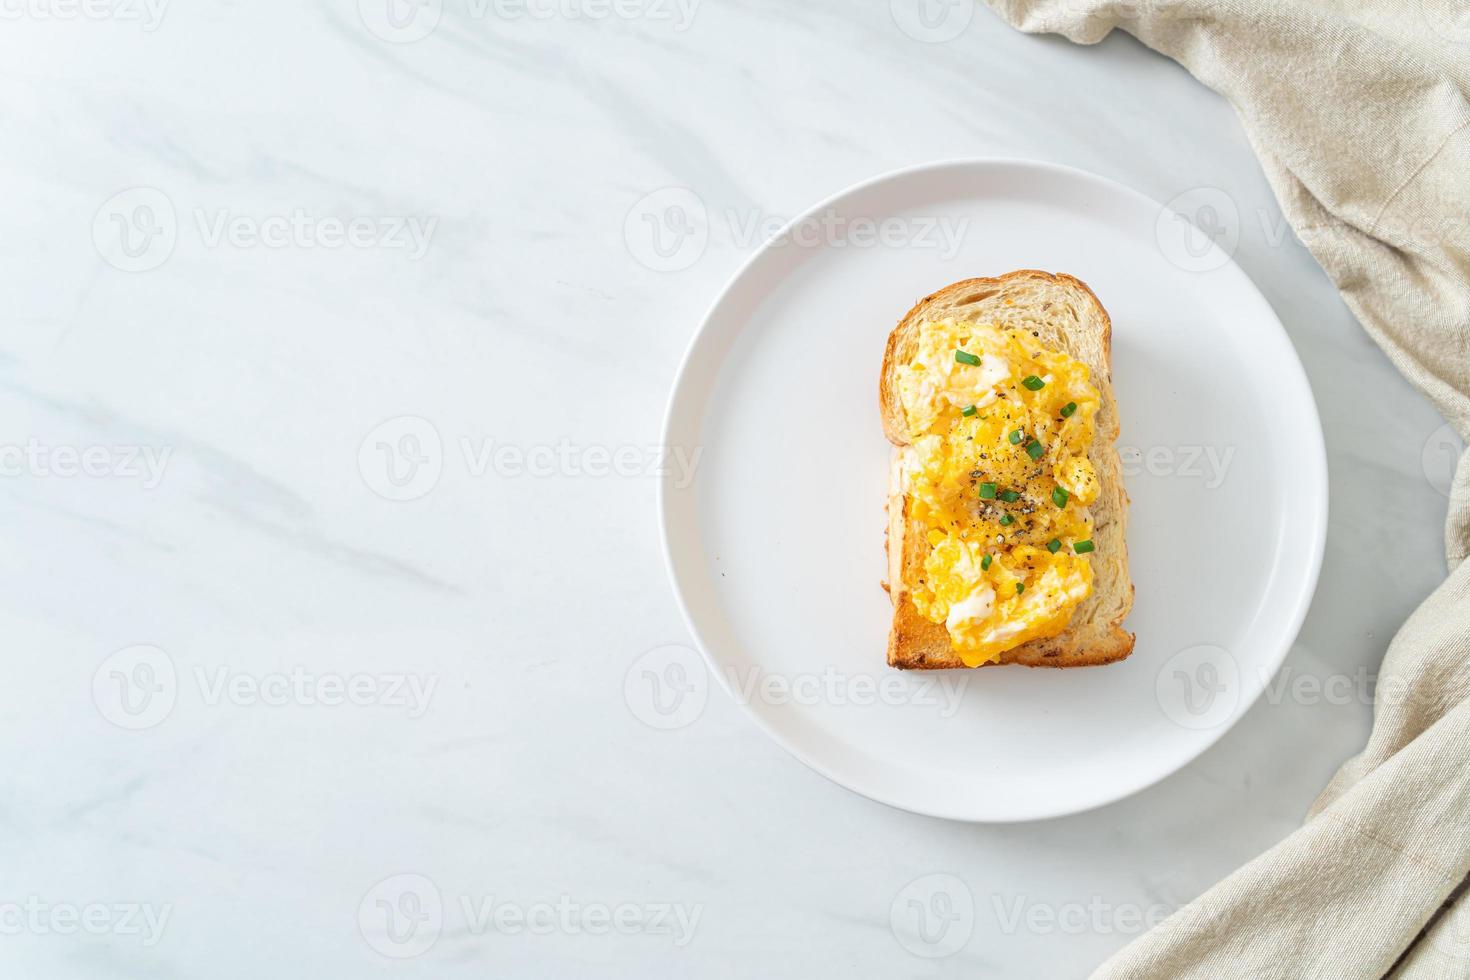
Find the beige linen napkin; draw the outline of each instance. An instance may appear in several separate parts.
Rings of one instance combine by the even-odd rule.
[[[1402,373],[1428,395],[1464,439],[1470,434],[1470,0],[989,0],[1000,15],[1025,32],[1054,33],[1091,45],[1117,26],[1181,64],[1233,103],[1294,230],[1336,283],[1349,307]],[[1363,752],[1343,766],[1313,807],[1305,826],[1106,962],[1095,977],[1182,980],[1189,978],[1470,978],[1470,898],[1458,900],[1470,866],[1470,566],[1470,456],[1465,454],[1453,482],[1447,533],[1448,579],[1407,621],[1386,652],[1376,696],[1374,729]]]

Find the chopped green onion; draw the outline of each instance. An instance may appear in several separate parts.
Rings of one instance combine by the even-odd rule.
[[[1008,526],[1014,523],[1014,517],[1009,514],[1005,514],[1000,518],[998,523],[1002,526]]]
[[[1025,589],[1025,584],[1021,582],[1017,582],[1015,588],[1016,586],[1016,593],[1019,595],[1023,593]]]
[[[977,407],[974,405],[970,405],[962,410],[962,416],[969,417],[975,415],[977,411]]]
[[[1055,554],[1061,549],[1061,542],[1055,538],[1048,542],[1046,547],[1050,553]]]
[[[1076,412],[1077,406],[1075,402],[1070,402],[1061,408],[1060,413],[1063,418],[1069,418]]]
[[[1065,508],[1069,499],[1069,491],[1059,486],[1053,489],[1051,496],[1053,501],[1058,508]]]
[[[1010,432],[1009,439],[1010,443],[1014,445],[1018,445],[1021,443],[1023,436],[1022,430],[1018,429]]]
[[[1079,554],[1089,553],[1094,551],[1094,544],[1091,540],[1075,541],[1073,547],[1074,553]]]
[[[1033,439],[1025,447],[1028,455],[1034,460],[1038,460],[1043,456],[1045,451],[1043,446],[1037,441]]]
[[[955,360],[959,363],[974,366],[978,366],[981,362],[980,357],[958,349],[955,352]]]
[[[981,564],[982,570],[988,570],[992,562],[992,555],[988,553],[982,557]]]
[[[1008,503],[1013,503],[1019,500],[1020,496],[1019,492],[1012,490],[1004,490],[999,495],[1001,500]]]
[[[1044,387],[1046,383],[1039,377],[1034,375],[1030,375],[1022,380],[1023,386],[1032,391],[1037,391]]]
[[[978,493],[980,498],[990,500],[995,499],[997,492],[997,485],[992,482],[985,482],[978,485]]]

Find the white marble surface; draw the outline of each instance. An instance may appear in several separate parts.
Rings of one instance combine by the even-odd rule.
[[[786,217],[857,180],[933,158],[998,155],[1067,162],[1121,180],[1162,201],[1202,185],[1221,189],[1240,212],[1238,259],[1274,304],[1304,360],[1322,409],[1333,477],[1327,564],[1289,671],[1319,680],[1373,668],[1397,625],[1441,577],[1446,431],[1355,324],[1322,273],[1288,234],[1231,109],[1175,65],[1118,36],[1090,50],[1013,33],[981,6],[951,41],[915,41],[908,4],[760,0],[536,6],[429,0],[391,28],[381,4],[16,0],[1,31],[0,446],[5,650],[0,729],[11,753],[0,788],[0,972],[8,977],[1081,976],[1140,929],[1138,919],[1181,904],[1291,830],[1332,771],[1364,741],[1372,711],[1356,698],[1268,698],[1202,758],[1151,790],[1095,813],[1033,825],[977,827],[915,817],[857,798],[789,759],[716,690],[695,722],[672,732],[648,728],[624,700],[625,673],[650,648],[690,642],[663,573],[645,448],[656,445],[667,388],[700,314],[754,244],[717,220],[701,256],[655,272],[636,206],[653,191],[685,187],[712,213]],[[931,872],[953,875],[974,895],[973,935],[952,957],[915,957],[889,927],[904,884]],[[414,450],[428,463],[395,486],[377,443]],[[625,475],[589,475],[622,446]],[[322,219],[359,219],[356,245]],[[400,915],[422,896],[417,933]],[[401,911],[393,936],[380,900]]]

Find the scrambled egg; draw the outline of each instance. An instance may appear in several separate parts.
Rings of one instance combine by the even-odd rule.
[[[903,474],[912,518],[922,525],[929,552],[911,597],[921,616],[947,627],[953,646],[969,667],[998,659],[1003,652],[1030,640],[1058,635],[1092,589],[1090,504],[1098,497],[1099,481],[1088,453],[1100,400],[1086,365],[1044,346],[1030,331],[948,320],[921,324],[916,355],[900,372],[897,387],[913,441],[904,453]]]

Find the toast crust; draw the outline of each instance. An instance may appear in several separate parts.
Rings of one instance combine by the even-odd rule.
[[[968,669],[952,646],[947,628],[920,615],[911,600],[911,586],[925,559],[922,534],[917,533],[901,483],[900,454],[909,441],[908,426],[898,391],[898,370],[913,358],[921,322],[945,318],[991,320],[1038,330],[1044,343],[1086,363],[1102,398],[1090,452],[1102,489],[1094,506],[1094,591],[1075,611],[1066,629],[1055,637],[1032,640],[1004,652],[996,663],[1059,668],[1101,665],[1127,658],[1136,639],[1121,626],[1131,608],[1135,589],[1128,574],[1125,540],[1127,497],[1115,441],[1120,430],[1111,382],[1111,319],[1088,285],[1072,276],[1027,269],[992,278],[974,278],[956,282],[922,299],[903,317],[887,339],[880,376],[879,401],[884,433],[895,448],[890,476],[887,540],[889,592],[894,611],[887,647],[888,665],[901,669]]]

